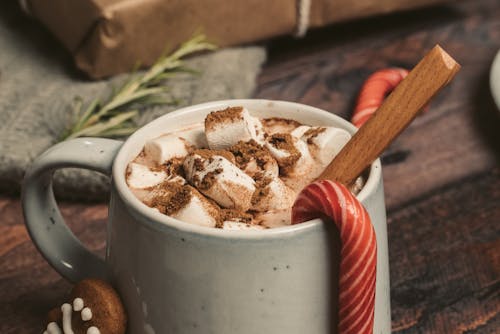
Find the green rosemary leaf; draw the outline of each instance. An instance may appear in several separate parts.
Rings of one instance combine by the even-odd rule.
[[[91,116],[95,109],[99,106],[100,102],[99,99],[93,99],[85,111],[80,117],[78,121],[75,125],[73,129],[78,132],[85,123],[86,123]]]
[[[83,100],[80,96],[76,96],[73,100],[73,106],[72,104],[73,113],[75,116],[80,117],[81,109],[83,105]]]
[[[171,55],[162,55],[148,70],[141,74],[136,73],[138,64],[122,86],[113,90],[112,94],[103,102],[96,98],[89,103],[86,109],[82,112],[83,102],[80,98],[75,99],[74,108],[75,122],[61,135],[61,140],[83,136],[121,136],[130,134],[136,127],[132,119],[139,111],[158,104],[166,105],[178,104],[178,100],[167,95],[168,87],[162,83],[180,73],[187,73],[193,75],[200,73],[185,66],[182,58],[201,51],[208,51],[216,49],[215,45],[208,42],[204,35],[197,35],[181,45]],[[138,109],[130,111],[131,107]]]
[[[136,131],[138,127],[136,126],[131,125],[130,127],[117,127],[104,131],[100,133],[100,136],[105,137],[122,137],[127,136],[131,134]]]
[[[107,105],[103,106],[102,110],[95,115],[100,116],[104,114],[109,110],[115,109],[123,106],[134,101],[147,96],[155,95],[163,93],[166,91],[166,87],[155,87],[151,88],[147,88],[128,94],[120,96],[113,100],[108,103]]]
[[[68,136],[66,139],[68,139],[85,136],[98,136],[102,133],[117,126],[134,117],[139,113],[136,109],[132,111],[124,112],[112,117],[105,121],[102,121],[94,125],[86,127],[83,129]]]

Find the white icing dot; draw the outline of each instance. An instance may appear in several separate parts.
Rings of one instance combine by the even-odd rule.
[[[82,299],[80,298],[75,298],[73,302],[73,307],[74,311],[81,311],[83,309],[84,305],[84,303]]]
[[[100,332],[98,328],[94,326],[92,326],[88,328],[86,333],[89,334],[100,334]]]
[[[61,330],[56,322],[50,322],[47,326],[47,330],[43,333],[52,334],[63,334],[62,330]]]
[[[63,323],[63,330],[64,334],[74,334],[72,327],[71,320],[72,307],[70,304],[66,303],[61,306],[61,310],[63,314],[62,325]]]
[[[81,312],[81,317],[83,321],[88,321],[92,319],[92,313],[90,308],[89,307],[85,307]]]

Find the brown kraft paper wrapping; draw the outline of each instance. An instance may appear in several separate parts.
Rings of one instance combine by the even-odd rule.
[[[238,1],[216,0],[145,0],[141,1],[125,0],[27,0],[30,13],[44,24],[64,45],[73,55],[77,67],[93,78],[100,78],[127,71],[133,68],[138,62],[143,65],[150,65],[164,52],[174,48],[197,32],[204,32],[211,41],[220,46],[243,44],[266,39],[276,36],[294,33],[297,23],[297,0],[254,0]],[[420,7],[447,1],[443,0],[311,0],[309,24],[311,28],[367,16]]]

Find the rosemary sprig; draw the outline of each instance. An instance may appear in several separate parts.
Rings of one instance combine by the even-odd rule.
[[[184,66],[183,58],[197,52],[217,49],[215,45],[208,42],[204,35],[197,35],[184,43],[170,55],[163,55],[145,72],[140,75],[131,75],[130,79],[120,88],[113,93],[107,100],[94,99],[83,108],[84,103],[80,98],[76,98],[73,106],[76,120],[69,129],[62,134],[61,140],[85,136],[118,137],[128,135],[135,131],[137,127],[132,120],[142,109],[160,104],[175,104],[176,100],[167,96],[168,88],[163,82],[179,73],[189,73],[193,74],[197,72]]]

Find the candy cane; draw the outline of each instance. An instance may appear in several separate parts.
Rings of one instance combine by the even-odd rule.
[[[339,231],[342,244],[340,258],[339,291],[339,334],[369,334],[373,332],[376,267],[376,236],[367,211],[348,189],[339,183],[325,180],[320,180],[309,185],[300,192],[292,208],[292,223],[296,224],[325,215],[333,220]]]
[[[387,69],[379,70],[368,77],[361,89],[351,121],[358,128],[362,126],[380,106],[385,98],[408,74],[408,70],[400,68],[389,68]]]

